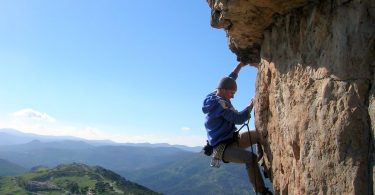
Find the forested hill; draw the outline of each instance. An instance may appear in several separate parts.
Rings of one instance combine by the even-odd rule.
[[[0,177],[0,194],[29,194],[33,193],[38,194],[109,194],[159,194],[143,186],[129,181],[117,174],[111,171],[98,166],[88,166],[84,164],[72,163],[74,164],[60,165],[52,169],[40,167],[33,171],[16,177]]]
[[[9,161],[2,159],[0,159],[0,176],[9,175],[15,175],[23,173],[27,171],[27,169]]]

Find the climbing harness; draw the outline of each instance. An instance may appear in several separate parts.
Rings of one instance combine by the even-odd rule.
[[[218,145],[214,147],[213,146],[212,152],[210,156],[212,157],[210,164],[211,167],[219,168],[220,166],[220,162],[222,161],[225,163],[230,163],[223,160],[223,155],[225,150],[228,145],[232,143],[237,141],[238,133],[238,131],[235,131],[233,137],[230,139],[224,141]]]
[[[220,162],[223,158],[223,154],[227,144],[225,143],[221,143],[223,144],[220,144],[213,149],[212,160],[211,158],[210,166],[212,167],[219,168],[220,166]]]

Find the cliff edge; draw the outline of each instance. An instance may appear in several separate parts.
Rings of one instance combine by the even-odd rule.
[[[239,61],[250,63],[258,68],[256,83],[255,125],[262,136],[262,142],[266,155],[266,167],[271,177],[276,194],[372,194],[374,189],[374,148],[375,112],[375,0],[328,0],[324,1],[310,0],[207,0],[211,10],[211,25],[216,28],[223,28],[227,34],[229,47],[237,56]]]

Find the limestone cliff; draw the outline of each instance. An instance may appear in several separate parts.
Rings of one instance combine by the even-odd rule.
[[[258,68],[256,85],[255,126],[262,135],[262,143],[266,152],[266,165],[273,182],[276,194],[373,194],[374,164],[375,99],[375,0],[369,0],[243,0],[207,0],[212,10],[211,25],[216,28],[224,28],[227,34],[229,47],[237,56],[240,61],[251,63]]]

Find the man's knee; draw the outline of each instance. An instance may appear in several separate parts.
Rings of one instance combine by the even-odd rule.
[[[242,133],[241,133],[239,137],[239,145],[241,148],[245,148],[249,147],[259,141],[259,137],[260,137],[258,132],[257,131],[253,131],[249,132],[250,131]]]

